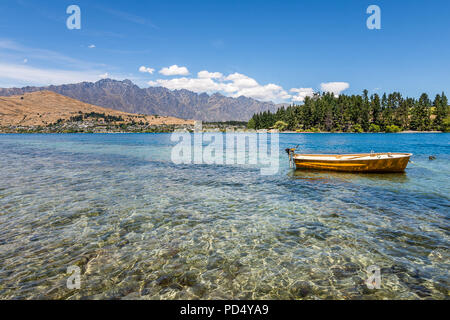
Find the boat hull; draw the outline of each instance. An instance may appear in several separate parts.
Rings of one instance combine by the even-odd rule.
[[[294,155],[294,162],[297,169],[316,170],[338,171],[347,172],[404,172],[411,156],[411,154],[357,154],[353,155]]]

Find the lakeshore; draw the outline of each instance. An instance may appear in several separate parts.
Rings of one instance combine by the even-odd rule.
[[[153,125],[138,123],[123,123],[119,124],[115,123],[111,124],[99,123],[89,121],[74,123],[72,122],[52,124],[48,126],[12,126],[0,127],[0,134],[51,134],[59,133],[63,134],[72,133],[159,133],[169,133],[182,131],[194,133],[194,124],[173,125]],[[227,130],[236,132],[247,133],[264,133],[262,132],[285,134],[383,134],[391,132],[379,132],[375,133],[363,132],[353,132],[319,131],[315,132],[309,131],[295,131],[261,130],[248,129],[242,126],[236,126],[218,125],[216,126],[210,126],[200,131],[206,133],[225,133]],[[445,133],[441,131],[418,131],[406,130],[404,131],[394,132],[397,134],[413,134],[430,133],[428,134]]]

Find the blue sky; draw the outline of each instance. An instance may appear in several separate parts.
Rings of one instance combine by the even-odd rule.
[[[417,97],[423,91],[433,96],[450,88],[450,1],[406,1],[398,0],[380,1],[324,0],[320,1],[222,0],[147,1],[137,0],[118,1],[44,0],[2,0],[0,4],[0,87],[71,83],[85,81],[96,81],[102,78],[129,79],[142,87],[161,85],[173,89],[184,88],[199,92],[206,91],[210,93],[217,91],[230,96],[244,95],[259,99],[280,102],[300,101],[307,95],[319,90],[350,94],[359,93],[366,88],[371,92],[399,91],[406,95]],[[366,27],[367,7],[373,3],[381,8],[381,30],[370,30]],[[81,30],[70,30],[66,27],[67,7],[74,4],[81,8]]]

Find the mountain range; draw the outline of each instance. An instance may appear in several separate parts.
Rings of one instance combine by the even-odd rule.
[[[101,118],[112,118],[116,122],[122,123],[141,122],[150,125],[193,125],[195,121],[184,120],[173,117],[167,117],[133,114],[101,107],[81,102],[77,100],[52,92],[43,90],[37,92],[27,93],[5,97],[0,97],[0,126],[46,126],[59,121],[70,121],[71,118],[89,114],[96,114]]]
[[[104,79],[94,83],[90,82],[41,87],[5,88],[0,88],[0,96],[22,95],[28,93],[39,91],[51,91],[89,104],[130,113],[151,115],[170,116],[185,119],[190,119],[206,121],[247,121],[256,113],[269,110],[274,112],[281,106],[270,102],[263,102],[243,96],[237,98],[227,97],[219,93],[209,95],[205,93],[198,94],[184,89],[180,90],[171,90],[161,87],[140,88],[129,80],[120,81],[109,79]]]

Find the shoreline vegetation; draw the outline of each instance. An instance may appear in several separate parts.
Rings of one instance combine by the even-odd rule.
[[[80,114],[69,119],[59,119],[55,122],[44,126],[40,125],[36,126],[0,126],[0,133],[21,133],[25,134],[40,133],[135,133],[171,133],[177,131],[194,132],[195,122],[180,124],[153,124],[143,121],[128,121],[122,118],[98,113],[91,113],[85,114],[80,112]],[[233,121],[228,121],[224,122],[207,122],[203,123],[203,132],[224,132],[230,129],[237,131],[247,131],[247,122]],[[158,115],[152,117],[158,118]]]
[[[89,112],[91,113],[82,113],[81,111],[75,116],[73,116],[68,119],[59,118],[56,122],[45,125],[31,125],[27,126],[21,125],[0,126],[0,133],[134,133],[153,133],[172,132],[177,129],[187,129],[194,125],[186,124],[152,124],[144,120],[134,120],[125,119],[121,116],[107,115],[103,113]]]
[[[291,105],[286,108],[282,107],[274,113],[269,111],[256,114],[249,120],[248,129],[276,129],[280,131],[301,132],[333,132],[362,133],[366,132],[375,133],[384,132],[388,133],[407,132],[427,132],[431,131],[450,132],[450,108],[445,93],[436,96],[432,103],[427,94],[423,93],[418,100],[411,98],[403,98],[399,92],[395,92],[388,95],[386,93],[381,97],[377,94],[369,95],[365,89],[362,95],[342,95],[336,96],[331,93],[315,94],[311,97],[306,97],[303,105]]]
[[[436,95],[433,103],[424,92],[418,100],[411,98],[404,98],[397,92],[380,97],[376,94],[369,96],[366,89],[362,95],[345,95],[335,96],[330,93],[316,94],[312,97],[306,97],[303,105],[294,105],[279,108],[274,114],[269,111],[256,114],[247,122],[243,121],[202,122],[202,132],[225,132],[230,129],[239,132],[258,132],[303,133],[427,133],[450,132],[450,108],[445,93]],[[194,132],[195,121],[152,115],[142,115],[126,113],[90,105],[50,92],[38,92],[4,99],[6,116],[0,123],[0,133],[170,133],[175,131]],[[20,109],[23,113],[16,113]]]
[[[124,124],[108,124],[107,126],[90,122],[76,123],[78,124],[71,123],[57,124],[53,124],[44,127],[40,126],[17,126],[0,127],[0,134],[76,134],[83,133],[87,134],[136,133],[162,133],[185,132],[194,133],[194,125],[160,125]],[[267,133],[294,134],[367,134],[377,133],[381,134],[388,133],[408,134],[427,133],[431,134],[436,133],[447,133],[450,131],[440,131],[436,130],[422,131],[406,130],[402,131],[388,132],[381,131],[377,132],[359,132],[327,131],[303,131],[299,130],[295,131],[286,130],[280,131],[276,129],[263,129],[255,130],[240,126],[228,127],[224,130],[221,126],[205,128],[201,131],[204,133],[224,133],[230,130],[239,133]]]

